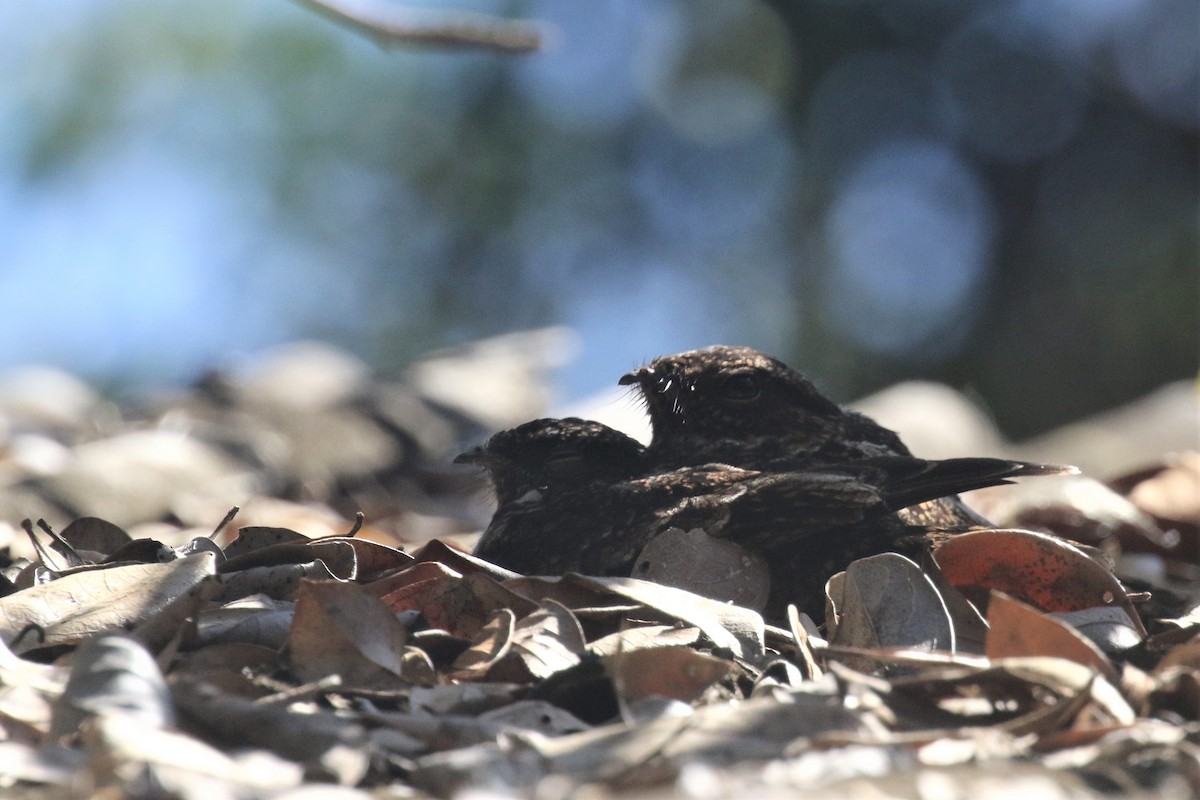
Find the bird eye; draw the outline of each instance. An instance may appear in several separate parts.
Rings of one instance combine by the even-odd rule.
[[[758,379],[753,374],[741,373],[727,377],[721,387],[723,395],[730,400],[739,401],[749,401],[758,398],[761,393],[761,389]]]

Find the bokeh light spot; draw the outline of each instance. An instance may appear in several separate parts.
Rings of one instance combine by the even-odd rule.
[[[936,360],[958,341],[952,334],[968,311],[979,302],[979,291],[987,269],[994,226],[993,211],[981,184],[971,167],[942,145],[933,142],[911,141],[890,143],[871,154],[839,186],[825,224],[826,247],[832,262],[825,293],[825,306],[833,325],[865,349],[882,354],[915,356],[921,360]]]

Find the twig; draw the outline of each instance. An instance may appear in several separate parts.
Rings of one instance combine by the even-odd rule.
[[[826,657],[854,657],[871,659],[895,664],[920,667],[925,666],[952,666],[982,669],[992,665],[992,661],[984,656],[951,653],[943,651],[926,651],[903,647],[868,648],[833,645],[812,647],[814,653]]]
[[[364,523],[365,517],[364,513],[361,511],[357,511],[355,515],[355,522],[353,526],[344,536],[346,538],[352,538],[360,531]]]
[[[280,705],[311,697],[342,686],[343,680],[339,674],[332,674],[313,682],[293,687],[288,687],[272,694],[261,697],[255,700],[256,705]]]
[[[46,634],[44,628],[36,623],[30,622],[19,630],[7,645],[9,649],[15,648],[29,633],[37,633],[37,640],[39,644],[44,643],[46,639]]]
[[[231,522],[240,510],[239,506],[233,506],[219,523],[213,531],[210,537],[211,538],[215,539],[230,521]]]
[[[332,0],[295,0],[298,4],[366,36],[382,47],[414,45],[487,49],[513,53],[533,52],[541,48],[543,36],[539,28],[527,22],[515,21],[482,14],[463,12],[433,15],[412,9],[389,10],[386,17],[378,12],[370,13],[348,8]]]
[[[34,531],[32,521],[27,518],[20,523],[36,552],[43,566],[49,569],[54,570],[61,569],[56,558],[40,541]]]
[[[44,519],[39,518],[36,523],[38,527],[46,533],[52,540],[52,547],[66,559],[70,567],[76,567],[90,563],[80,555],[71,544],[56,532],[52,528]]]

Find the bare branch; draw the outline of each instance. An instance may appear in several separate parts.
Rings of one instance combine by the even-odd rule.
[[[399,7],[378,8],[370,12],[348,8],[334,0],[295,0],[300,4],[334,21],[369,37],[382,47],[416,45],[488,49],[514,53],[532,52],[541,48],[543,36],[541,30],[531,23],[468,12],[430,13],[426,11]]]

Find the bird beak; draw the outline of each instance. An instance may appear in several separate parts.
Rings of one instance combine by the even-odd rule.
[[[481,464],[485,462],[487,458],[487,454],[482,447],[477,446],[454,457],[453,463],[460,464],[468,463],[477,464]]]
[[[626,386],[634,384],[644,384],[645,380],[654,375],[654,370],[649,367],[642,367],[637,370],[629,372],[621,376],[618,382],[619,385]]]

